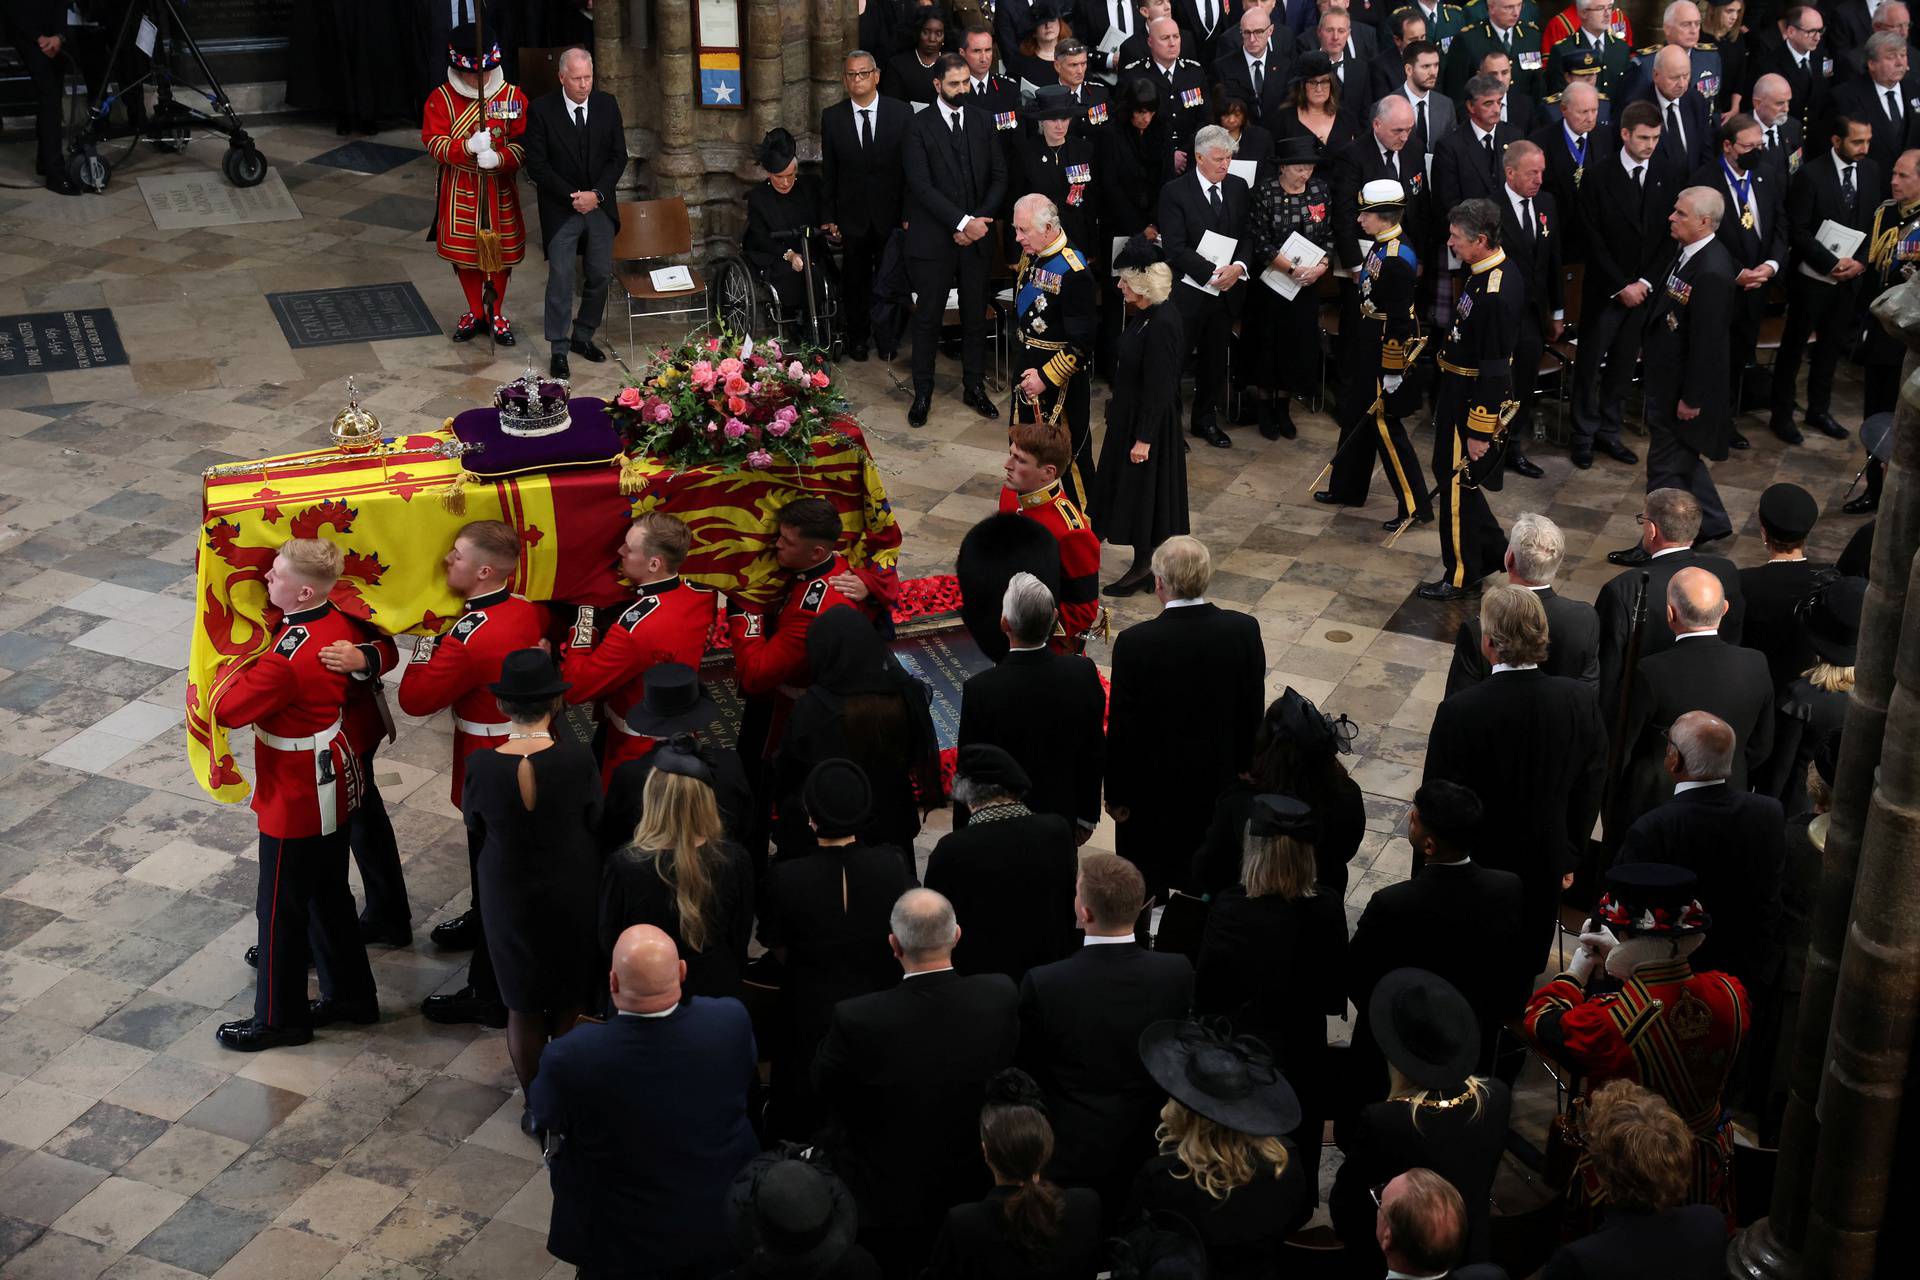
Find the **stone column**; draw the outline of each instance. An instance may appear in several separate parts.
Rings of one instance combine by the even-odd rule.
[[[1910,574],[1920,537],[1920,365],[1920,280],[1909,280],[1873,302],[1873,315],[1911,348],[1895,425],[1894,451],[1875,535],[1870,581],[1862,616],[1855,684],[1845,724],[1795,1040],[1771,1215],[1739,1234],[1729,1250],[1736,1273],[1753,1277],[1855,1277],[1870,1273],[1887,1188],[1920,987],[1920,946],[1911,927],[1920,903],[1920,739],[1920,594],[1913,594]]]

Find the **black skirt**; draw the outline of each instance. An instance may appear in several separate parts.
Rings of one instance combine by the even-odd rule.
[[[1178,386],[1185,349],[1184,329],[1178,309],[1170,301],[1131,316],[1120,339],[1090,515],[1097,533],[1108,543],[1149,549],[1173,536],[1189,533],[1186,460],[1179,428]],[[1146,441],[1152,447],[1147,462],[1133,463],[1129,457],[1135,441]]]

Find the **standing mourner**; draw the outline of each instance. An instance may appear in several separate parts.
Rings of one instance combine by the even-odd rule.
[[[1872,297],[1900,283],[1920,257],[1920,238],[1915,235],[1916,222],[1920,219],[1920,150],[1903,151],[1893,166],[1890,180],[1892,196],[1874,210],[1864,250],[1868,253],[1864,292]],[[1903,343],[1878,324],[1868,322],[1859,351],[1864,367],[1863,420],[1896,409],[1901,367],[1907,351]],[[1867,491],[1843,504],[1846,514],[1867,514],[1877,511],[1885,475],[1885,463],[1869,459],[1866,470]]]
[[[0,7],[0,25],[28,75],[33,88],[37,142],[36,173],[43,175],[45,189],[64,195],[80,195],[83,190],[69,182],[61,152],[63,71],[58,59],[66,42],[68,5],[65,0],[10,0]]]
[[[1014,206],[1013,232],[1021,251],[1014,284],[1015,352],[1013,367],[1020,370],[1011,421],[1033,421],[1058,426],[1064,418],[1073,462],[1061,478],[1073,500],[1084,509],[1095,481],[1089,426],[1089,372],[1097,330],[1096,282],[1082,249],[1071,244],[1062,223],[1062,211],[1045,194],[1024,195]],[[1054,164],[1071,185],[1075,168],[1070,152],[1090,152],[1089,144],[1068,140]]]
[[[1250,379],[1249,393],[1255,395],[1260,433],[1268,439],[1295,438],[1297,430],[1290,414],[1293,398],[1307,399],[1318,387],[1320,281],[1332,265],[1334,233],[1330,179],[1316,171],[1320,158],[1309,140],[1294,136],[1275,146],[1271,171],[1256,188],[1247,232],[1254,242],[1252,259],[1290,278],[1297,291],[1290,300],[1266,285],[1250,291],[1246,324],[1265,339],[1258,345],[1269,357],[1258,361]],[[1317,247],[1324,256],[1316,263],[1294,262],[1283,249],[1295,234]]]
[[[1250,255],[1245,233],[1250,203],[1249,184],[1230,172],[1235,146],[1226,130],[1209,124],[1194,134],[1192,169],[1163,187],[1159,202],[1158,226],[1167,263],[1178,273],[1174,300],[1185,323],[1185,335],[1195,359],[1195,387],[1190,419],[1190,433],[1217,448],[1231,447],[1231,440],[1217,422],[1217,405],[1224,392],[1233,324],[1243,308]],[[1218,263],[1199,252],[1203,245],[1232,258]],[[1225,239],[1228,248],[1220,252],[1208,234]]]
[[[821,112],[823,228],[841,241],[841,272],[848,354],[855,362],[867,359],[871,337],[872,279],[887,240],[900,227],[903,184],[902,149],[913,113],[907,103],[879,93],[876,55],[862,48],[847,54],[842,77],[849,96]],[[891,360],[893,349],[883,346],[878,354]]]
[[[606,356],[591,340],[603,317],[612,268],[612,244],[620,225],[616,189],[628,161],[623,122],[616,97],[593,89],[594,67],[591,54],[581,47],[563,52],[557,65],[561,88],[531,104],[525,141],[525,167],[535,187],[548,275],[543,314],[544,335],[551,349],[550,372],[553,377],[570,377],[569,350],[596,364]],[[574,310],[575,256],[583,264],[583,286],[577,315]]]
[[[427,98],[421,138],[429,153],[440,166],[435,226],[429,232],[440,257],[453,265],[469,307],[454,327],[453,340],[462,343],[474,337],[491,304],[492,337],[502,345],[514,345],[515,336],[503,310],[510,271],[524,256],[525,233],[515,176],[525,160],[521,139],[527,127],[527,100],[519,88],[505,83],[498,41],[491,41],[475,55],[481,37],[473,24],[462,24],[449,37],[447,81]]]
[[[340,725],[348,678],[330,671],[320,662],[321,651],[334,642],[359,638],[353,623],[328,602],[344,560],[339,547],[319,539],[293,539],[282,545],[265,577],[268,600],[281,613],[281,625],[264,655],[224,675],[213,692],[213,711],[223,727],[254,727],[256,778],[252,805],[259,827],[259,873],[256,909],[259,958],[253,1017],[221,1024],[216,1034],[222,1046],[244,1052],[308,1043],[314,1029],[342,1020],[368,1025],[378,1019],[374,979],[357,929],[347,875],[349,820],[359,801],[357,768]],[[306,994],[310,939],[322,997],[310,1004]]]
[[[1093,220],[1096,212],[1094,143],[1083,131],[1086,110],[1065,86],[1046,86],[1034,95],[1024,114],[1036,124],[1033,133],[1022,132],[1013,145],[1014,164],[1009,167],[1009,187],[1011,192],[1042,195],[1054,205],[1061,232],[1084,259],[1095,243]]]

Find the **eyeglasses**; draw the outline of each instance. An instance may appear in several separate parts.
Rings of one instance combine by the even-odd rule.
[[[851,79],[861,79],[875,77],[878,73],[877,69],[870,68],[865,70],[848,70],[843,73],[844,78]]]
[[[1382,1201],[1389,1182],[1383,1182],[1369,1188],[1369,1195],[1378,1210],[1383,1207]]]
[[[1793,25],[1793,29],[1805,35],[1816,37],[1821,37],[1824,33],[1824,27],[1808,27]]]

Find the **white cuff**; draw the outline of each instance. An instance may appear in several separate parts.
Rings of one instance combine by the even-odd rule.
[[[965,230],[972,219],[971,215],[964,215],[961,219],[954,229],[957,233]]]

